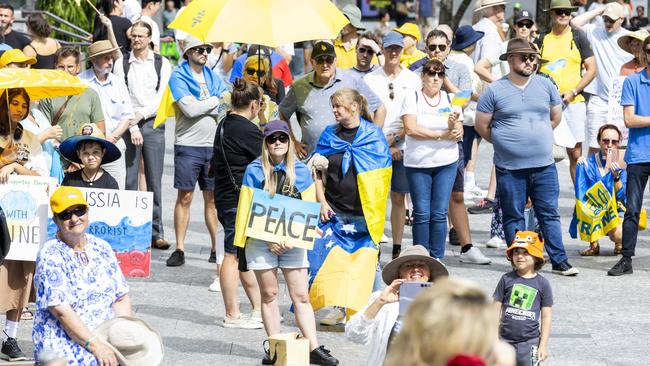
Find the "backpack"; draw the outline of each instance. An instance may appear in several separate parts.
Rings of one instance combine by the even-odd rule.
[[[157,76],[156,92],[158,92],[160,86],[161,76],[162,60],[162,56],[154,52],[154,66]],[[129,58],[123,56],[123,67],[125,83],[128,88],[128,74],[130,66]]]

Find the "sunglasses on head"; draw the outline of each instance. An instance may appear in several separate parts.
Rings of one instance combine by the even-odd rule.
[[[389,89],[389,96],[390,100],[393,100],[395,96],[394,91],[394,87],[393,83],[389,83],[388,87]]]
[[[604,138],[600,140],[605,144],[608,145],[611,143],[613,145],[617,145],[619,144],[619,140],[610,139],[606,139]]]
[[[246,72],[249,76],[255,75],[255,74],[260,78],[265,76],[266,71],[262,70],[258,70],[253,68],[248,68],[247,67]]]
[[[287,143],[289,140],[289,136],[288,136],[285,134],[276,134],[269,136],[266,138],[266,142],[269,144],[273,144],[277,141],[279,140],[282,143]]]
[[[536,61],[537,59],[537,55],[535,54],[520,54],[519,57],[520,61],[525,63],[525,62],[529,61],[532,63]]]
[[[556,15],[561,16],[567,16],[571,15],[571,10],[569,9],[556,9],[553,11]]]
[[[423,73],[426,75],[432,77],[444,78],[445,77],[445,73],[446,72],[442,71],[427,70]]]
[[[213,47],[211,46],[207,46],[203,47],[198,47],[194,48],[194,51],[198,54],[208,53],[208,54],[212,52]]]
[[[375,53],[372,49],[364,47],[359,47],[357,50],[358,53],[363,54],[374,55]]]
[[[530,29],[533,27],[533,23],[531,22],[520,22],[516,23],[517,27],[522,28],[525,28],[523,27]]]
[[[442,44],[431,44],[427,46],[427,47],[430,52],[434,52],[437,50],[441,51],[439,52],[443,52],[446,50],[447,46],[448,45]]]
[[[331,64],[333,63],[335,58],[332,56],[322,56],[315,59],[315,60],[317,64]]]
[[[87,213],[88,208],[86,206],[82,206],[75,209],[69,210],[67,210],[56,215],[59,220],[64,221],[71,219],[71,218],[73,214],[78,217],[82,217],[83,216]]]

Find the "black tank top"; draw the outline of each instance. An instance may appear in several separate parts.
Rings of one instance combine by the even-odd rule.
[[[33,49],[37,56],[36,57],[37,62],[31,66],[31,68],[38,69],[55,69],[56,57],[56,52],[50,55],[43,55],[39,54],[37,50],[30,44],[29,46]]]

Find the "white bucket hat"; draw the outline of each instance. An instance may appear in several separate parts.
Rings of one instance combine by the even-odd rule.
[[[123,366],[156,366],[160,364],[164,356],[164,348],[161,336],[146,322],[138,318],[127,316],[120,316],[106,321],[99,325],[95,330],[96,337],[109,346],[114,352],[119,362]]]

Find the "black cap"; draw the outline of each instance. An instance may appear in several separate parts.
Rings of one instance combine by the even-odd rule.
[[[314,44],[313,49],[311,54],[311,58],[314,59],[324,55],[335,57],[336,57],[336,55],[334,47],[331,43],[323,41],[319,41]]]
[[[534,23],[534,21],[530,12],[529,11],[524,9],[519,11],[514,14],[514,22],[517,23],[526,20],[528,20]]]

